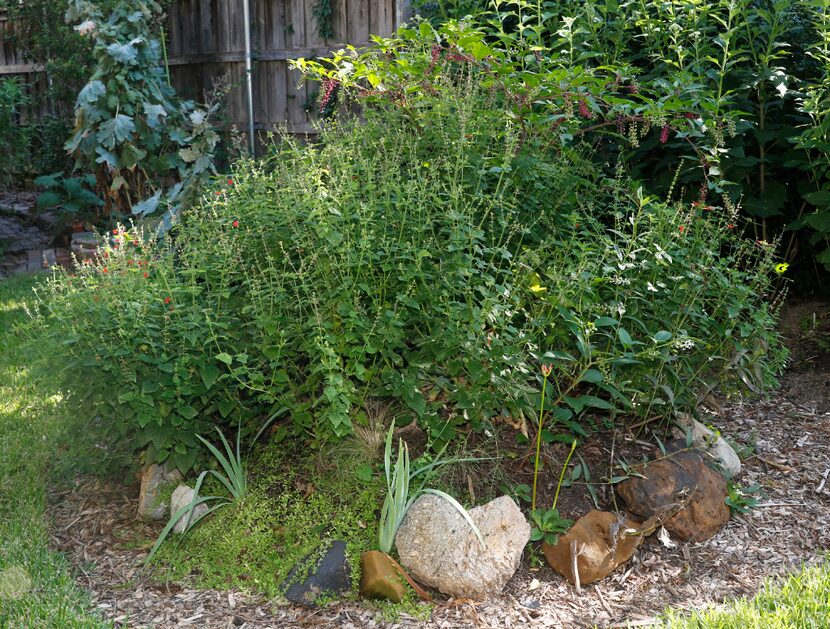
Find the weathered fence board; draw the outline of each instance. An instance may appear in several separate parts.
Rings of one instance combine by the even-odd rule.
[[[296,134],[311,131],[307,108],[314,96],[305,85],[297,85],[300,77],[287,66],[292,59],[324,56],[348,42],[357,45],[368,43],[371,34],[389,35],[402,18],[405,5],[398,0],[333,0],[332,38],[327,40],[320,36],[320,27],[314,16],[314,0],[252,0],[252,33],[254,53],[254,108],[256,129],[266,130],[283,125]],[[169,62],[173,84],[185,96],[201,100],[212,90],[214,81],[227,76],[231,85],[226,114],[227,121],[244,132],[247,124],[247,106],[244,88],[244,25],[242,17],[242,3],[238,0],[180,0],[171,7],[169,15]]]
[[[388,35],[407,17],[408,2],[404,0],[331,0],[333,11],[331,25],[333,36],[328,40],[323,38],[314,15],[315,0],[251,0],[255,124],[258,130],[269,130],[280,125],[295,133],[306,133],[312,130],[307,110],[316,89],[299,83],[299,74],[287,67],[292,59],[324,56],[348,43],[360,46],[369,42],[371,34]],[[247,111],[244,39],[245,27],[241,0],[177,0],[169,6],[166,30],[168,61],[173,86],[185,97],[202,100],[210,94],[216,81],[227,79],[231,89],[226,99],[225,122],[244,132],[247,127]],[[25,59],[10,36],[14,25],[0,13],[0,76],[17,75],[29,86],[34,96],[43,92],[47,85],[43,65],[36,60]],[[47,115],[46,108],[31,115]]]

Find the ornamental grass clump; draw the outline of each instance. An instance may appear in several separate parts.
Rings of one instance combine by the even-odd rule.
[[[382,506],[379,527],[379,549],[387,555],[391,553],[396,534],[409,509],[418,497],[424,493],[436,495],[450,503],[464,519],[477,538],[482,547],[486,547],[486,543],[480,531],[464,507],[454,498],[445,492],[436,489],[420,487],[414,492],[410,492],[410,483],[416,477],[439,465],[464,461],[471,461],[476,459],[449,459],[445,461],[436,460],[411,472],[408,445],[399,438],[397,459],[393,467],[392,460],[393,425],[389,430],[385,444],[384,461],[387,492]]]

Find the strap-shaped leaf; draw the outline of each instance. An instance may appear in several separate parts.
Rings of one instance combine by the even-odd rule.
[[[452,496],[442,491],[434,489],[425,489],[421,492],[436,495],[447,500],[450,504],[454,506],[466,521],[478,539],[483,549],[487,548],[486,542],[481,532],[465,508]]]

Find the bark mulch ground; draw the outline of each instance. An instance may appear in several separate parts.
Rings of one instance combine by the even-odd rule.
[[[428,621],[419,621],[405,614],[389,623],[378,609],[351,602],[339,603],[315,610],[280,604],[252,594],[235,591],[200,590],[183,583],[160,585],[138,571],[147,548],[135,546],[135,541],[154,538],[158,529],[135,521],[136,495],[93,479],[79,479],[75,486],[53,493],[50,510],[54,521],[53,546],[67,554],[78,573],[78,583],[89,590],[100,613],[120,627],[345,627],[431,627],[444,628],[536,626],[540,627],[647,626],[667,607],[696,608],[755,593],[765,578],[784,574],[805,564],[821,561],[830,545],[830,354],[826,350],[830,334],[830,310],[825,303],[793,305],[783,317],[794,361],[780,388],[767,399],[726,402],[706,419],[725,435],[752,448],[745,461],[740,484],[762,486],[760,503],[745,515],[735,517],[714,538],[702,543],[679,543],[667,548],[653,536],[641,546],[633,560],[599,583],[584,587],[580,594],[547,568],[534,568],[528,558],[500,596],[485,601],[451,600],[436,603]],[[629,452],[654,446],[630,435],[627,443],[618,444]]]

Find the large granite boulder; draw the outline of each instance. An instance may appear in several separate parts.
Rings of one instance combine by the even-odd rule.
[[[667,530],[673,533],[682,540],[702,541],[710,538],[728,522],[731,513],[725,502],[727,494],[726,480],[721,474],[707,466],[701,454],[694,451],[681,451],[634,468],[635,472],[643,477],[633,476],[617,485],[617,492],[625,502],[630,512],[644,520],[655,516],[660,519]]]
[[[511,497],[503,496],[468,512],[486,541],[486,548],[482,546],[469,525],[455,507],[446,500],[436,495],[426,494],[416,500],[409,510],[396,535],[396,545],[402,565],[415,580],[435,588],[445,594],[457,597],[478,598],[500,592],[519,566],[523,550],[530,537],[530,525]]]
[[[584,585],[604,578],[632,557],[642,538],[639,532],[637,523],[623,516],[608,512],[592,510],[576,522],[565,534],[560,536],[555,544],[543,544],[543,552],[550,566],[574,585],[576,581],[573,569],[573,550],[577,557],[576,566],[580,584]]]

